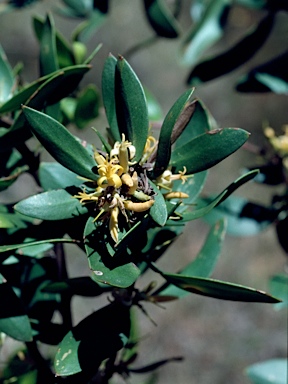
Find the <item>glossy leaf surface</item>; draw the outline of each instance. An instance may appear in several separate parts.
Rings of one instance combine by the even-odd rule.
[[[41,143],[50,154],[62,165],[78,175],[94,180],[96,179],[96,176],[92,170],[96,168],[96,162],[90,155],[88,152],[70,132],[61,124],[47,115],[27,107],[24,107],[23,111],[34,133]]]
[[[204,171],[215,165],[230,155],[242,146],[246,142],[249,137],[249,133],[244,130],[236,128],[225,128],[223,129],[218,129],[210,131],[198,136],[182,146],[175,149],[172,154],[171,161],[172,166],[174,167],[176,172],[181,171],[185,165],[188,174]]]
[[[80,190],[72,187],[65,189],[53,190],[35,195],[23,200],[16,204],[14,208],[18,212],[27,216],[37,218],[43,220],[62,220],[76,217],[83,214],[87,213],[87,208],[79,202],[80,201],[72,196]]]
[[[148,135],[149,124],[147,104],[143,88],[137,76],[126,60],[120,56],[117,61],[115,77],[115,86],[116,108],[117,119],[120,132],[124,134],[126,139],[133,143],[136,149],[136,154],[132,161],[138,161],[141,159]]]
[[[176,286],[189,292],[201,295],[224,300],[251,302],[276,303],[280,301],[262,291],[236,284],[234,284],[218,280],[205,278],[184,276],[176,274],[163,274],[163,277],[169,282],[176,285]]]

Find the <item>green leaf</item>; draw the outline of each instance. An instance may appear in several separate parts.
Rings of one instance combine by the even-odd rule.
[[[288,94],[288,77],[287,73],[288,57],[288,52],[284,52],[284,53],[276,57],[270,61],[254,68],[238,83],[236,89],[240,92],[273,92],[277,94]]]
[[[1,45],[0,46],[0,105],[7,101],[12,95],[12,91],[14,83],[14,78],[12,69],[9,64],[5,53]]]
[[[115,85],[116,107],[117,119],[120,133],[125,134],[125,139],[132,142],[136,149],[136,154],[132,161],[138,162],[141,158],[147,141],[149,125],[147,104],[144,92],[141,84],[138,78],[126,60],[120,55],[117,62],[115,77]]]
[[[227,18],[230,7],[231,0],[211,0],[208,5],[202,17],[195,27],[194,26],[182,43],[181,52],[181,63],[190,66],[195,64],[207,49],[217,42],[223,36],[223,27],[226,23]]]
[[[90,84],[82,91],[80,95],[79,95],[74,117],[75,123],[81,129],[87,126],[89,122],[97,117],[99,113],[100,102],[100,98],[99,93],[96,87],[92,84]]]
[[[269,295],[262,291],[236,284],[226,282],[218,280],[199,277],[184,276],[176,274],[163,274],[163,277],[170,283],[175,285],[180,288],[192,293],[219,299],[226,300],[250,302],[275,303],[279,302],[279,300]]]
[[[158,36],[168,38],[177,38],[179,34],[179,27],[177,21],[164,2],[160,0],[144,0],[146,15],[152,27]]]
[[[0,296],[5,300],[0,307],[0,331],[17,340],[23,341],[25,342],[32,341],[32,331],[28,316],[26,314],[22,303],[18,297],[17,297],[12,288],[5,280],[1,274],[0,276]]]
[[[75,63],[73,52],[69,44],[69,43],[59,31],[55,30],[56,47],[57,51],[58,64],[60,68],[62,68],[74,65]],[[33,25],[35,33],[40,43],[44,27],[45,20],[40,17],[36,15],[36,16],[33,17]]]
[[[245,369],[246,374],[253,384],[286,384],[288,379],[287,372],[287,367],[288,363],[287,359],[283,358],[279,359],[273,359],[254,364]]]
[[[85,248],[88,259],[89,266],[93,273],[93,279],[97,282],[103,283],[118,287],[125,288],[132,285],[136,281],[140,274],[140,271],[134,263],[126,260],[125,255],[118,257],[114,254],[117,250],[113,249],[114,255],[111,255],[107,249],[109,241],[107,238],[108,236],[108,229],[106,225],[103,232],[103,228],[99,228],[99,223],[94,221],[92,217],[90,217],[87,222],[84,230]]]
[[[116,113],[115,94],[115,73],[117,64],[117,60],[114,56],[110,54],[106,60],[104,66],[102,74],[102,94],[103,102],[111,134],[115,141],[121,141],[121,136],[119,131]]]
[[[147,103],[149,121],[158,121],[162,119],[163,115],[162,109],[160,105],[153,94],[145,87],[144,86],[144,91]]]
[[[245,199],[238,196],[231,196],[223,202],[206,215],[205,219],[208,223],[213,224],[221,218],[226,216],[227,222],[227,233],[232,236],[252,236],[257,234],[266,228],[272,221],[264,221],[260,222],[253,218],[245,217],[242,213],[243,209],[248,201]],[[205,198],[202,205],[207,204],[207,200]]]
[[[208,169],[215,165],[230,155],[242,146],[246,142],[249,137],[249,133],[247,131],[237,128],[226,128],[222,129],[218,129],[212,130],[198,136],[182,146],[177,148],[172,152],[171,165],[175,168],[175,172],[182,171],[185,165],[188,174],[200,172]]]
[[[282,302],[275,305],[277,309],[287,308],[288,306],[288,276],[284,274],[280,274],[273,276],[269,281],[269,288],[272,294],[282,300]]]
[[[75,173],[70,171],[64,167],[60,164],[55,162],[41,162],[39,169],[39,177],[42,188],[46,191],[50,190],[55,189],[65,188],[71,186],[80,186],[83,182]]]
[[[203,207],[198,208],[191,212],[185,211],[179,215],[179,220],[175,222],[182,223],[187,221],[194,220],[203,216],[210,212],[214,207],[218,205],[223,201],[227,199],[233,192],[245,183],[254,178],[258,174],[258,170],[254,170],[247,173],[243,175],[233,182],[210,203]],[[172,222],[174,221],[168,220]]]
[[[75,243],[75,239],[63,238],[59,238],[57,239],[48,239],[36,241],[32,241],[19,244],[5,245],[0,246],[0,253],[3,253],[24,248],[30,248],[30,251],[32,251],[32,247],[37,246],[42,246],[37,249],[46,249],[46,247],[41,247],[45,244],[62,243]]]
[[[156,194],[154,198],[155,203],[152,206],[149,211],[150,216],[158,225],[163,226],[166,224],[168,214],[167,213],[167,208],[165,200],[162,194],[158,188],[157,189],[156,185],[149,180],[149,184],[151,185],[153,189]]]
[[[73,32],[72,39],[75,41],[80,41],[85,42],[89,40],[93,35],[102,25],[105,21],[106,19],[106,15],[96,9],[94,9],[90,14],[88,19],[78,25]]]
[[[14,208],[18,212],[27,216],[37,218],[43,220],[62,220],[76,217],[83,214],[87,213],[87,208],[79,202],[80,201],[72,196],[76,193],[80,191],[76,188],[71,187],[65,189],[53,190],[32,196],[25,199],[16,204]]]
[[[78,295],[88,297],[94,297],[99,295],[106,291],[105,289],[95,282],[92,278],[87,276],[71,278],[60,282],[52,282],[46,285],[42,290],[43,292],[54,293],[67,293],[71,295]]]
[[[217,128],[215,127],[210,127],[213,125],[212,118],[209,112],[202,101],[198,100],[195,100],[195,108],[193,114],[191,118],[187,124],[184,130],[176,141],[175,148],[180,147],[188,142],[192,139],[198,136],[207,132],[212,128]]]
[[[40,45],[40,71],[42,76],[54,72],[59,69],[58,66],[57,54],[56,45],[56,34],[55,30],[54,21],[51,15],[48,15],[45,21],[41,32]]]
[[[99,366],[103,360],[115,355],[117,351],[124,346],[123,339],[128,338],[130,329],[130,312],[129,307],[116,302],[114,302],[88,316],[83,320],[66,335],[60,344],[55,357],[54,364],[57,376],[69,376],[83,371],[85,381],[96,374]],[[79,382],[83,382],[80,375]]]
[[[204,244],[194,260],[178,273],[183,276],[198,277],[209,277],[212,273],[215,267],[221,252],[222,244],[225,236],[226,228],[226,221],[220,219],[211,229],[206,239]],[[183,297],[189,293],[173,285],[171,285],[162,291],[161,289],[161,295],[168,295],[179,297]]]
[[[179,120],[181,120],[181,115],[185,110],[193,93],[194,89],[187,91],[178,98],[169,111],[165,118],[161,128],[158,145],[155,164],[153,172],[153,175],[155,178],[163,173],[167,168],[170,160],[173,130],[175,130],[176,125]],[[186,125],[191,117],[190,113],[186,120]]]
[[[76,174],[90,179],[95,180],[96,176],[92,170],[96,167],[96,162],[90,155],[88,152],[64,126],[47,115],[27,107],[23,107],[23,111],[35,135],[48,152],[62,165]]]
[[[233,47],[221,54],[203,61],[194,68],[190,74],[187,81],[188,85],[195,85],[199,83],[211,80],[228,73],[234,70],[245,63],[258,51],[268,38],[274,24],[275,14],[270,12],[259,24],[242,39],[240,41],[233,45]]]

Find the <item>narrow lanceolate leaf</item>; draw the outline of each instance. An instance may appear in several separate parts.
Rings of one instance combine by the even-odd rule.
[[[286,52],[270,61],[252,69],[245,78],[240,81],[237,86],[236,89],[241,92],[273,92],[279,94],[288,94],[288,76],[287,72],[288,60],[288,52]]]
[[[280,301],[276,298],[264,292],[248,287],[218,280],[198,277],[192,277],[175,274],[163,274],[163,276],[168,282],[173,284],[180,288],[192,293],[219,299],[225,300],[249,302],[276,303]]]
[[[0,44],[0,105],[2,104],[10,98],[12,94],[12,90],[14,82],[14,79],[12,69],[9,64],[5,53]]]
[[[168,38],[174,38],[178,37],[179,33],[179,28],[178,24],[176,20],[170,11],[167,7],[165,3],[160,0],[144,0],[145,9],[147,17],[153,29],[154,29],[158,36]]]
[[[204,61],[199,64],[193,69],[188,78],[187,83],[191,85],[211,80],[228,73],[239,67],[251,58],[262,46],[269,36],[274,24],[275,14],[270,12],[253,30],[226,52]]]
[[[43,220],[61,220],[73,218],[83,214],[87,213],[87,207],[81,204],[78,199],[72,197],[79,191],[77,188],[71,188],[71,193],[69,188],[65,189],[54,190],[31,196],[23,200],[18,203],[14,207],[16,211],[29,217],[37,218]]]
[[[89,122],[97,117],[99,113],[100,99],[99,93],[96,87],[92,83],[83,90],[79,96],[75,113],[74,118],[76,126],[81,129],[87,126]]]
[[[154,169],[153,172],[153,176],[156,177],[163,173],[163,172],[167,167],[169,163],[171,155],[172,136],[177,134],[175,132],[175,127],[180,120],[181,122],[183,117],[184,119],[184,127],[180,127],[182,133],[184,128],[188,123],[192,116],[194,111],[194,108],[184,117],[183,114],[188,105],[190,99],[193,93],[194,89],[192,89],[187,91],[182,95],[178,99],[171,108],[164,120],[163,124],[161,128]]]
[[[81,176],[91,179],[95,179],[96,176],[92,170],[96,168],[96,162],[88,152],[64,126],[57,121],[51,118],[50,116],[27,107],[23,107],[23,111],[35,135],[48,152],[63,166]]]
[[[220,39],[223,34],[223,28],[226,23],[227,18],[230,7],[231,0],[212,0],[207,7],[199,23],[192,29],[183,42],[181,52],[182,56],[180,61],[185,65],[193,65],[199,60],[203,53]]]
[[[132,142],[136,149],[136,154],[133,161],[138,161],[141,159],[147,139],[149,126],[148,111],[146,100],[143,88],[137,76],[126,60],[121,55],[117,62],[115,77],[115,86],[116,108],[117,119],[120,133],[125,135],[126,140]]]
[[[215,207],[230,196],[233,192],[245,183],[254,178],[258,173],[257,169],[248,173],[240,177],[232,183],[222,192],[210,203],[206,205],[189,212],[187,210],[180,214],[177,222],[180,223],[197,219],[205,215],[211,211]]]
[[[249,133],[243,129],[235,128],[226,128],[222,129],[215,129],[198,136],[189,142],[174,150],[171,157],[171,163],[176,172],[182,171],[184,166],[187,168],[187,174],[195,173],[209,169],[230,155],[242,146],[246,142],[249,137]]]
[[[44,23],[41,35],[40,42],[40,71],[42,76],[58,70],[58,65],[56,45],[56,34],[55,29],[54,22],[51,15],[48,15]]]
[[[1,274],[0,277],[0,296],[5,300],[1,302],[0,311],[0,331],[17,340],[25,342],[32,341],[32,329],[30,324],[29,319],[25,312],[22,302],[20,300],[14,292],[12,288],[5,280]]]
[[[220,220],[212,227],[207,237],[203,246],[198,254],[195,259],[182,270],[178,273],[183,276],[200,277],[209,277],[212,273],[215,267],[221,251],[223,241],[225,236],[226,226],[226,220]],[[181,297],[185,296],[188,292],[173,285],[169,285],[167,288],[161,291],[161,295],[169,295],[174,296]]]
[[[64,36],[57,31],[55,31],[56,46],[57,52],[58,63],[60,68],[71,66],[75,64],[75,61],[73,53],[68,41],[64,38]],[[40,17],[36,15],[36,16],[33,17],[33,25],[35,34],[39,41],[40,42],[44,28],[45,20]]]
[[[102,74],[102,94],[103,102],[111,134],[115,141],[121,141],[121,137],[118,126],[116,113],[115,94],[115,75],[117,60],[114,56],[110,54],[106,60],[104,66]]]
[[[57,239],[49,239],[37,241],[32,241],[19,244],[6,245],[0,246],[0,253],[11,252],[9,251],[16,250],[28,247],[37,246],[45,244],[64,243],[75,243],[75,240],[67,238],[59,238]]]

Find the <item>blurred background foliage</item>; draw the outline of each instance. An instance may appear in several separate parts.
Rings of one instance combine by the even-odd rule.
[[[71,3],[77,8],[80,2],[63,1],[59,12],[60,1],[37,1],[30,6],[4,13],[7,2],[8,7],[23,4],[13,1],[0,3],[2,9],[0,33],[2,46],[13,67],[23,62],[23,78],[33,82],[39,75],[39,46],[33,32],[31,16],[35,15],[45,17],[47,10],[52,11],[56,26],[69,41],[72,29],[74,33],[73,47],[81,56],[81,39],[85,40],[90,53],[100,44],[104,44],[92,62],[93,68],[84,80],[84,84],[95,83],[96,89],[88,92],[99,93],[103,64],[109,52],[126,56],[144,85],[157,99],[164,115],[175,100],[190,84],[196,85],[196,95],[205,102],[220,126],[238,126],[252,132],[247,150],[243,149],[216,166],[209,177],[205,194],[218,193],[229,177],[231,181],[245,168],[262,166],[275,155],[265,158],[267,151],[267,140],[263,133],[263,125],[273,127],[278,135],[288,118],[287,113],[287,43],[288,30],[287,15],[287,5],[285,1],[213,1],[214,11],[206,8],[208,1],[182,2],[182,7],[177,9],[178,1],[163,2],[177,15],[177,22],[172,18],[168,19],[168,27],[163,30],[153,22],[152,1],[111,1],[108,8],[100,8],[95,14],[88,9],[76,9],[71,14]],[[150,314],[159,327],[151,332],[150,320],[143,320],[143,333],[142,356],[143,362],[147,363],[147,357],[153,352],[153,360],[162,357],[164,351],[171,350],[171,355],[182,354],[187,358],[177,369],[171,364],[162,369],[158,379],[159,384],[169,382],[210,384],[228,382],[238,384],[250,382],[242,374],[243,370],[252,363],[286,356],[286,323],[284,311],[274,311],[269,307],[257,304],[229,303],[194,297],[191,301],[174,302],[166,312],[152,309]],[[274,228],[270,226],[253,237],[227,237],[215,276],[267,290],[270,277],[284,270],[286,247],[280,247]],[[166,267],[172,271],[178,266],[180,256],[185,264],[187,255],[196,254],[200,248],[209,228],[207,224],[197,221],[190,224],[176,245],[169,250],[164,262]],[[237,192],[251,201],[269,207],[274,196],[285,193],[285,179],[275,185],[261,185],[250,183]],[[198,46],[198,51],[189,46],[190,38],[200,36],[198,25],[204,15],[214,28],[207,28],[207,35]],[[82,310],[78,321],[91,311],[92,301],[82,298],[74,303],[79,317],[79,306]],[[258,28],[262,29],[255,47],[247,46],[247,33],[251,35]],[[102,129],[106,124],[103,112],[100,107],[98,118],[89,124]],[[18,191],[11,186],[4,197],[8,203],[16,200]],[[23,189],[27,197],[36,187],[27,184],[23,175]],[[278,81],[270,78],[275,74],[271,67],[284,68]],[[261,70],[268,62],[270,66],[270,77],[261,76]],[[70,274],[79,275],[79,266],[76,259]],[[96,32],[87,25],[87,19],[98,28]],[[1,359],[5,360],[9,351],[1,350]],[[237,43],[240,51],[229,52]],[[158,332],[161,324],[166,333]],[[79,21],[83,21],[83,29],[79,28]],[[221,77],[222,71],[230,73]],[[70,17],[62,17],[68,11]],[[246,44],[239,43],[244,37]],[[274,62],[280,56],[281,62]],[[155,32],[163,37],[155,37]],[[193,242],[189,239],[193,232]],[[284,226],[284,237],[287,232]]]

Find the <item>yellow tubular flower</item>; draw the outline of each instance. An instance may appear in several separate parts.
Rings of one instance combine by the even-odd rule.
[[[183,192],[177,191],[173,192],[169,192],[165,194],[163,194],[163,197],[167,200],[175,198],[180,198],[180,199],[184,198],[188,198],[189,196],[189,195]]]
[[[136,212],[143,212],[150,209],[154,203],[154,200],[151,199],[151,200],[144,202],[139,203],[133,202],[129,200],[125,200],[124,203],[125,209],[130,210]]]
[[[111,215],[109,221],[109,228],[110,234],[113,240],[117,243],[118,239],[118,220],[119,210],[118,206],[115,206],[111,211]]]

